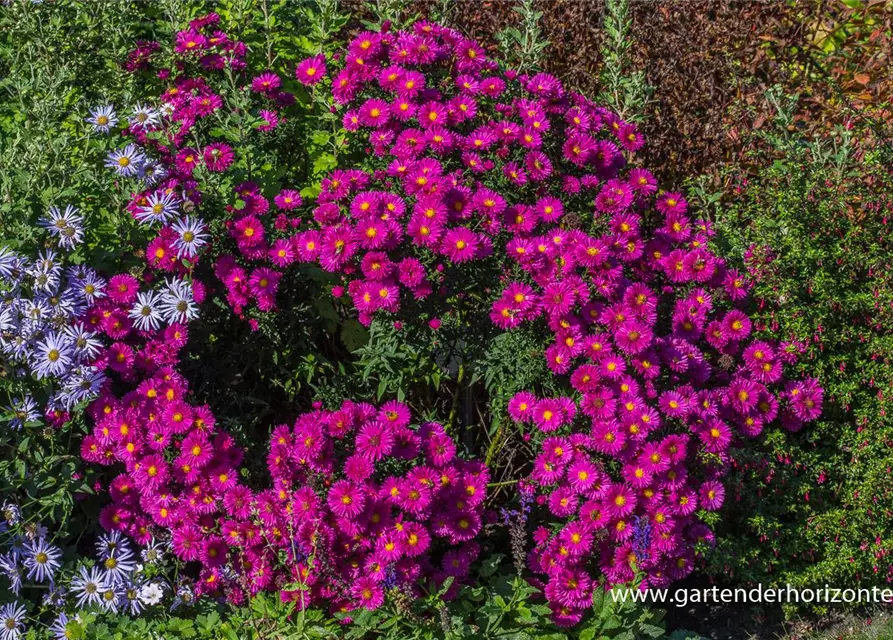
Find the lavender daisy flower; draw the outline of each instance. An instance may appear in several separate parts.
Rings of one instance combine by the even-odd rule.
[[[71,249],[84,240],[84,219],[77,208],[68,204],[63,212],[56,206],[49,207],[46,217],[42,218],[39,223],[41,227],[47,230],[52,236],[57,238],[61,247]]]
[[[69,628],[69,624],[70,620],[64,612],[59,614],[53,623],[49,628],[49,632],[53,633],[54,640],[68,640],[73,636],[72,632]]]
[[[137,616],[143,611],[144,606],[139,597],[140,592],[144,586],[142,580],[137,577],[129,576],[120,583],[118,605],[119,609],[133,616]]]
[[[30,330],[22,323],[20,323],[18,334],[8,339],[0,339],[0,346],[5,354],[13,360],[27,360],[31,352],[30,345],[25,335],[30,335]]]
[[[156,184],[165,178],[168,174],[167,170],[162,166],[153,161],[147,161],[140,167],[139,176],[147,185],[151,186]]]
[[[178,198],[172,193],[158,191],[148,196],[146,205],[139,208],[134,216],[138,221],[144,224],[151,224],[156,222],[165,223],[174,217],[178,214]]]
[[[194,301],[190,285],[182,280],[172,279],[167,282],[167,289],[162,292],[160,311],[165,320],[168,324],[185,323],[198,317],[198,310]]]
[[[108,156],[105,165],[108,168],[114,169],[119,176],[126,177],[130,177],[135,175],[139,172],[140,168],[145,162],[146,158],[134,144],[129,144],[122,150],[112,151]]]
[[[155,109],[137,103],[134,107],[131,117],[129,119],[129,123],[133,126],[137,126],[145,128],[159,124],[160,120],[160,113]]]
[[[73,353],[70,342],[55,332],[49,332],[44,340],[38,343],[35,349],[34,358],[32,369],[39,379],[47,377],[60,377],[70,368],[73,363],[72,357]]]
[[[201,219],[191,217],[187,217],[171,226],[178,235],[173,244],[177,251],[177,257],[182,258],[191,259],[195,257],[200,249],[207,244],[207,239],[209,236],[206,232],[207,227]]]
[[[63,322],[83,314],[86,310],[86,306],[76,291],[70,288],[66,288],[56,295],[42,294],[38,297],[47,307],[50,310],[52,319]]]
[[[56,572],[61,565],[61,549],[49,543],[43,538],[39,538],[29,543],[26,547],[24,565],[28,571],[26,579],[33,580],[39,583],[48,582],[52,583]]]
[[[52,607],[58,609],[64,607],[66,603],[68,594],[68,590],[65,586],[61,586],[56,584],[51,584],[48,589],[42,600],[43,606]]]
[[[169,611],[173,611],[183,606],[192,606],[195,600],[195,596],[192,588],[188,585],[181,585],[177,590],[175,597]]]
[[[103,560],[102,565],[105,570],[105,575],[106,583],[111,584],[116,584],[127,578],[134,570],[136,566],[133,554],[129,549],[122,547],[120,550],[110,555]]]
[[[83,298],[87,304],[92,304],[98,299],[105,297],[106,280],[101,277],[93,271],[89,271],[79,278],[72,282],[72,286]]]
[[[48,249],[39,255],[37,260],[32,264],[26,273],[33,278],[33,288],[49,292],[54,292],[58,287],[62,273],[62,268],[55,251]]]
[[[11,404],[4,409],[13,415],[12,419],[8,424],[10,429],[19,430],[27,423],[35,421],[40,417],[40,413],[37,409],[37,403],[29,396],[27,395],[22,398],[14,398]],[[4,515],[6,515],[7,506],[4,506]]]
[[[64,381],[62,391],[55,398],[69,410],[81,402],[92,399],[98,396],[106,379],[105,374],[94,367],[80,367],[72,371]]]
[[[53,293],[58,289],[61,279],[61,267],[56,260],[56,254],[48,249],[41,257],[28,271],[28,275],[32,277],[32,285],[35,290]]]
[[[138,330],[145,331],[153,331],[158,329],[163,319],[160,309],[162,302],[162,296],[154,291],[138,292],[136,301],[128,314],[130,318],[134,320],[134,325]]]
[[[145,548],[141,552],[141,557],[144,562],[148,564],[156,564],[162,562],[164,558],[164,546],[153,538],[152,538]]]
[[[24,575],[24,570],[18,563],[15,555],[11,553],[0,555],[0,574],[6,577],[10,585],[10,590],[17,596],[20,592]]]
[[[96,543],[96,551],[101,559],[105,559],[114,555],[122,552],[130,554],[131,552],[126,539],[120,531],[112,531],[112,532],[101,535]]]
[[[80,322],[76,322],[67,326],[63,330],[66,336],[71,342],[75,359],[80,362],[91,360],[97,356],[102,350],[102,343],[95,332],[89,331],[86,326]]]
[[[121,595],[122,590],[117,583],[110,583],[107,581],[100,593],[100,605],[104,611],[112,613],[118,613],[119,609],[118,605]]]
[[[27,260],[5,247],[0,247],[0,277],[13,281],[17,280],[21,271],[23,271],[27,264]]]
[[[85,265],[69,265],[65,271],[65,277],[70,283],[84,278],[91,273],[95,273],[92,269]]]
[[[16,602],[12,602],[0,608],[0,640],[18,640],[22,635],[25,629],[26,611],[23,606]]]
[[[104,133],[108,133],[111,127],[117,125],[118,119],[113,106],[109,105],[94,107],[96,108],[90,109],[90,117],[85,120],[94,126],[94,130]]]
[[[104,583],[102,573],[99,568],[95,566],[88,570],[86,567],[81,567],[80,572],[72,579],[71,586],[73,594],[77,599],[76,604],[79,608],[89,606],[100,605],[103,599],[102,594],[107,589],[107,585]]]

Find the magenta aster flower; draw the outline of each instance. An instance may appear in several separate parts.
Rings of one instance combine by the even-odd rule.
[[[328,496],[328,504],[332,511],[335,515],[342,518],[353,519],[357,517],[361,514],[366,503],[366,498],[363,492],[355,485],[349,481],[342,480],[335,483],[329,491]]]
[[[191,176],[193,172],[198,165],[202,157],[200,153],[194,149],[186,148],[181,150],[176,154],[175,163],[178,170],[183,173]]]
[[[224,143],[214,143],[205,147],[203,154],[204,163],[208,170],[214,172],[223,172],[234,162],[234,153],[231,147]]]
[[[586,494],[605,477],[599,469],[590,459],[582,458],[571,463],[567,469],[567,478],[570,485],[575,491],[581,494]]]
[[[751,321],[743,312],[736,310],[731,310],[723,317],[723,327],[726,335],[731,339],[740,341],[747,337],[750,333],[752,325]]]
[[[320,54],[318,55],[301,61],[296,68],[296,78],[303,84],[309,86],[313,86],[317,84],[325,77],[327,70],[324,55]]]
[[[175,554],[184,560],[189,561],[195,561],[200,559],[204,546],[201,531],[198,527],[190,524],[183,524],[173,529],[171,543]]]
[[[604,499],[604,505],[606,510],[610,517],[617,518],[624,518],[632,514],[635,509],[637,502],[635,493],[630,487],[624,484],[617,483],[609,486]]]
[[[534,407],[537,402],[537,398],[534,394],[525,391],[515,394],[508,403],[508,411],[511,418],[517,422],[525,422],[531,419],[533,415],[533,411]]]
[[[722,484],[714,480],[710,480],[702,484],[699,493],[701,506],[708,511],[716,511],[722,506],[725,495],[725,490]]]
[[[440,249],[442,253],[455,263],[461,263],[474,259],[479,247],[479,240],[475,233],[464,227],[457,227],[447,231],[443,238]]]
[[[371,421],[364,424],[360,429],[357,435],[356,446],[359,453],[371,461],[375,462],[381,459],[389,453],[394,445],[394,435],[391,426],[385,423],[378,421]]]
[[[128,274],[118,274],[109,279],[106,293],[111,301],[124,305],[128,305],[134,302],[139,288],[139,284],[135,277]]]
[[[251,90],[257,93],[272,93],[279,89],[281,85],[281,79],[273,72],[267,71],[253,78],[251,84]]]
[[[385,424],[391,425],[393,427],[401,427],[409,424],[411,417],[409,409],[405,404],[397,401],[388,401],[380,408],[376,416],[379,421]]]
[[[257,126],[257,129],[265,132],[274,130],[279,124],[280,120],[276,111],[267,109],[263,109],[258,112],[258,116],[262,123]]]

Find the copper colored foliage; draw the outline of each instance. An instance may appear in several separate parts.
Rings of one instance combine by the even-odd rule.
[[[645,151],[648,165],[661,168],[661,178],[678,185],[686,177],[707,173],[714,174],[737,153],[737,141],[728,132],[736,113],[732,106],[746,94],[762,95],[766,87],[778,81],[781,73],[776,61],[767,56],[760,33],[777,27],[784,16],[784,3],[742,2],[697,0],[689,2],[634,2],[632,6],[634,50],[634,67],[644,69],[655,91],[642,126],[648,142]]]

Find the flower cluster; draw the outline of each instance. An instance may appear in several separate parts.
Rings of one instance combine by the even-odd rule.
[[[94,270],[81,265],[65,267],[66,255],[52,248],[45,249],[33,260],[5,248],[0,248],[0,351],[21,373],[20,379],[29,379],[50,389],[43,411],[27,390],[4,409],[10,414],[8,428],[16,429],[42,418],[57,426],[68,420],[68,411],[80,403],[95,397],[105,378],[93,363],[103,350],[99,339],[84,318],[89,306],[105,296],[107,284]],[[61,247],[70,248],[83,237],[82,218],[72,206],[62,211],[52,206],[42,224]]]
[[[544,354],[554,375],[569,376],[573,396],[540,399],[528,392],[515,397],[509,409],[519,423],[534,423],[546,436],[532,478],[554,518],[573,520],[555,532],[540,531],[530,567],[547,577],[545,590],[558,622],[572,624],[591,603],[590,559],[594,553],[609,584],[628,581],[641,569],[654,587],[685,576],[694,567],[694,544],[713,535],[696,518],[697,509],[718,510],[723,500],[722,472],[733,436],[754,437],[777,418],[791,431],[820,414],[823,393],[814,380],[783,384],[782,365],[793,360],[795,347],[751,339],[751,320],[738,308],[747,298],[747,282],[709,250],[710,224],[690,217],[687,203],[679,193],[660,192],[652,173],[628,164],[644,141],[635,126],[579,95],[568,93],[554,76],[501,74],[478,46],[448,28],[418,22],[411,32],[359,34],[349,46],[344,68],[331,80],[334,100],[345,107],[344,128],[367,135],[374,170],[337,170],[325,181],[313,213],[315,226],[282,241],[298,261],[313,262],[342,276],[361,321],[368,323],[375,313],[397,313],[406,299],[466,289],[465,265],[493,263],[502,286],[490,309],[492,322],[506,331],[528,323],[548,329],[554,341]]]
[[[335,600],[344,608],[380,606],[386,589],[414,585],[424,577],[440,582],[452,576],[457,588],[479,550],[473,541],[481,529],[488,474],[483,464],[458,460],[454,443],[439,424],[427,423],[412,429],[408,407],[395,401],[379,407],[347,402],[337,411],[316,411],[300,416],[293,427],[281,426],[273,431],[267,462],[274,488],[255,492],[238,482],[241,455],[228,435],[217,430],[211,410],[187,403],[188,387],[172,366],[162,364],[172,348],[163,345],[184,342],[184,327],[166,329],[135,354],[141,366],[138,388],[120,399],[106,392],[89,407],[97,426],[84,440],[82,455],[87,461],[102,465],[124,464],[107,488],[113,501],[100,514],[104,528],[125,533],[143,543],[157,531],[171,532],[171,550],[182,561],[202,563],[196,594],[213,593],[240,603],[245,596],[300,581],[308,588],[291,594],[307,603]],[[280,565],[279,550],[289,559]]]
[[[123,613],[133,616],[140,615],[146,608],[160,604],[168,586],[161,577],[153,577],[146,567],[154,567],[163,561],[165,554],[164,546],[151,539],[137,555],[128,541],[119,531],[100,536],[96,543],[96,563],[91,567],[81,566],[70,582],[70,596],[78,610],[94,607],[112,613]],[[63,611],[56,621],[56,626],[65,628],[69,617]],[[67,592],[55,596],[57,604],[65,604]]]
[[[35,584],[45,584],[51,591],[55,589],[57,572],[61,565],[62,551],[49,540],[47,528],[41,525],[29,525],[26,529],[24,535],[13,535],[5,552],[0,555],[0,575],[6,576],[11,592],[17,596],[20,592],[24,581]],[[5,505],[6,516],[3,521],[5,525],[14,525],[21,522],[17,507]]]
[[[43,600],[44,606],[59,612],[48,630],[61,640],[71,637],[81,612],[91,609],[137,616],[146,609],[160,604],[166,591],[170,590],[168,583],[157,574],[166,553],[165,546],[153,540],[137,553],[126,538],[118,531],[98,537],[96,544],[96,558],[90,567],[83,563],[72,577],[62,575],[62,550],[50,541],[48,529],[40,524],[23,524],[24,533],[12,535],[7,544],[8,550],[0,555],[0,573],[8,582],[12,593],[18,597],[23,586],[42,585],[46,590]],[[0,627],[4,640],[17,640],[24,634],[26,619],[25,610],[17,601],[0,608]],[[183,582],[178,589],[172,608],[193,602],[191,585]],[[3,518],[7,525],[21,525],[15,506],[6,505],[6,512],[15,511],[16,516]],[[70,604],[77,612],[70,617]]]
[[[302,199],[298,192],[290,189],[283,190],[273,198],[273,205],[278,213],[272,222],[264,222],[263,217],[272,207],[254,183],[246,183],[236,186],[237,207],[228,207],[232,218],[226,222],[230,235],[235,242],[238,253],[246,262],[269,261],[273,266],[241,266],[233,254],[227,253],[220,257],[215,264],[215,273],[226,289],[226,298],[235,313],[241,315],[247,306],[254,302],[260,311],[273,311],[276,306],[276,296],[283,273],[279,270],[297,261],[297,255],[291,231],[302,222],[298,216],[288,217],[290,212],[302,205]]]
[[[413,589],[424,578],[439,584],[450,576],[454,581],[449,593],[454,594],[480,549],[474,541],[481,530],[489,474],[482,463],[458,459],[455,444],[440,424],[429,422],[413,428],[408,406],[395,401],[376,406],[347,401],[336,411],[318,410],[299,416],[293,427],[279,426],[272,433],[267,462],[274,488],[253,494],[241,488],[224,496],[226,516],[221,528],[222,539],[237,552],[252,592],[288,583],[301,585],[299,590],[282,594],[305,604],[333,602],[333,609],[376,608],[382,604],[387,589]]]
[[[642,144],[637,129],[578,95],[569,95],[555,78],[544,74],[531,77],[499,72],[496,64],[486,59],[480,47],[449,28],[418,22],[411,32],[360,34],[349,46],[345,67],[332,79],[334,101],[346,107],[344,126],[356,136],[368,136],[368,148],[381,166],[374,171],[337,170],[324,183],[313,218],[320,229],[305,230],[295,241],[298,258],[342,275],[361,320],[367,323],[376,312],[398,312],[403,296],[421,300],[433,292],[463,291],[467,285],[463,267],[489,259],[505,272],[513,268],[512,259],[539,263],[546,272],[559,274],[557,243],[572,241],[572,233],[550,238],[546,230],[561,223],[567,210],[583,210],[596,194],[600,208],[620,208],[634,193],[608,181],[625,162],[622,150],[634,151]],[[639,172],[637,190],[654,190],[654,180],[647,172]]]
[[[117,334],[103,362],[110,374],[128,384],[133,390],[118,398],[108,385],[87,409],[96,424],[82,442],[81,455],[86,461],[102,466],[123,465],[124,470],[109,482],[108,489],[112,502],[101,512],[100,523],[108,530],[125,532],[142,544],[152,538],[152,525],[169,528],[180,522],[197,524],[216,512],[216,501],[234,484],[241,455],[228,435],[216,432],[214,416],[206,406],[193,406],[187,402],[188,384],[176,371],[179,350],[187,343],[187,330],[184,324],[173,324],[162,330],[141,332],[128,325]],[[116,307],[91,312],[91,318],[108,314],[124,315],[132,301],[123,298]]]
[[[245,67],[245,57],[247,49],[244,43],[233,40],[225,33],[218,28],[220,16],[212,12],[190,22],[187,29],[176,33],[175,52],[186,58],[191,58],[195,60],[203,67],[207,69],[223,69],[227,67],[235,69],[241,69]]]
[[[205,137],[196,135],[197,125],[218,113],[224,105],[224,97],[215,91],[202,72],[191,74],[185,72],[176,77],[160,97],[158,109],[147,108],[130,119],[129,133],[138,142],[111,154],[107,165],[123,176],[142,176],[146,187],[133,194],[128,209],[135,219],[145,226],[156,225],[161,230],[145,251],[148,266],[154,270],[179,274],[192,273],[210,239],[207,225],[195,212],[202,204],[199,170],[215,173],[225,173],[237,160],[234,149],[226,142],[210,142],[202,147],[195,143]],[[235,187],[235,203],[226,209],[233,218],[226,223],[240,251],[249,261],[270,258],[276,266],[284,266],[295,259],[290,249],[279,243],[270,243],[260,218],[270,210],[270,204],[254,183],[244,183]],[[244,44],[231,41],[226,34],[216,29],[219,18],[213,13],[191,22],[188,29],[177,34],[176,52],[181,69],[188,70],[196,57],[201,58],[203,70],[220,68],[224,60],[237,70],[244,67]],[[253,298],[263,311],[274,307],[279,274],[269,269],[255,269],[248,273],[236,265],[233,256],[225,255],[217,264],[217,273],[227,286],[229,301],[239,315]],[[283,80],[274,72],[266,71],[244,82],[256,108],[257,130],[265,132],[275,129],[280,122],[282,109],[295,104],[295,96],[282,88]],[[297,191],[285,189],[273,200],[280,213],[272,225],[276,231],[296,226],[298,219],[289,219],[286,214],[303,203]],[[96,111],[89,120],[99,127],[98,117],[107,127],[115,114]],[[150,56],[134,68],[144,68],[152,60]],[[159,159],[147,161],[149,148]],[[150,179],[146,179],[145,165],[151,167]]]

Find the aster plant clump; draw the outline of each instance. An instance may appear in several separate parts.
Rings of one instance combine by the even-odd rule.
[[[188,580],[181,577],[177,584],[170,584],[165,577],[168,546],[153,539],[141,549],[134,549],[131,542],[117,531],[99,536],[95,545],[95,558],[72,567],[63,562],[63,551],[52,539],[48,527],[36,522],[22,523],[9,505],[4,505],[4,524],[18,530],[5,532],[4,543],[0,550],[0,574],[8,584],[11,594],[20,598],[23,589],[42,588],[41,606],[56,616],[46,627],[55,638],[72,638],[83,632],[84,614],[102,612],[137,617],[158,606],[166,599],[171,611],[194,602],[192,586]],[[29,621],[21,602],[15,601],[0,609],[0,620],[6,638],[16,639],[23,635]]]
[[[226,172],[236,160],[232,146],[221,140],[208,139],[207,129],[214,124],[221,125],[220,113],[225,104],[223,93],[215,88],[225,73],[238,75],[246,66],[244,44],[231,38],[218,28],[220,17],[212,13],[191,21],[186,29],[177,33],[172,54],[176,63],[175,70],[160,68],[155,73],[166,82],[166,88],[153,104],[137,105],[123,132],[135,142],[109,154],[106,165],[121,178],[137,179],[127,210],[138,223],[155,234],[145,248],[146,267],[161,274],[182,277],[193,272],[201,252],[209,240],[208,225],[198,213],[203,204],[202,197],[211,189],[214,175]],[[155,57],[160,55],[160,43],[142,43],[130,53],[124,68],[133,73],[152,68]],[[148,313],[141,322],[141,329],[157,329],[156,314]],[[90,120],[98,131],[102,130],[94,113]],[[142,300],[148,310],[152,298]]]
[[[661,587],[689,575],[713,534],[703,521],[724,502],[723,478],[737,447],[775,423],[794,432],[821,413],[822,389],[814,380],[786,380],[783,367],[795,362],[798,345],[752,338],[746,279],[710,251],[711,224],[691,216],[682,194],[661,191],[651,173],[636,165],[635,152],[645,143],[637,127],[543,74],[527,75],[504,70],[476,43],[446,27],[419,21],[407,31],[362,32],[336,61],[317,55],[298,64],[295,77],[314,98],[327,89],[346,134],[342,167],[323,178],[318,195],[255,179],[252,162],[236,139],[217,139],[217,124],[250,113],[252,136],[274,133],[296,99],[274,71],[245,75],[247,48],[218,29],[220,18],[210,13],[176,35],[173,69],[156,70],[167,87],[152,106],[136,105],[123,131],[133,141],[108,155],[106,166],[133,192],[126,210],[150,235],[138,268],[104,279],[84,268],[70,271],[66,289],[50,252],[37,265],[9,253],[0,254],[0,275],[12,282],[0,310],[3,348],[38,379],[53,380],[48,417],[65,422],[67,410],[86,400],[93,428],[81,442],[81,458],[102,473],[96,489],[110,499],[99,519],[114,540],[169,540],[171,554],[197,577],[189,598],[207,595],[238,604],[269,590],[302,607],[329,604],[335,612],[379,608],[391,592],[418,597],[431,588],[453,598],[478,559],[491,462],[459,458],[452,430],[434,422],[414,422],[407,403],[345,402],[332,411],[321,405],[272,431],[264,471],[243,452],[182,374],[190,326],[219,283],[234,313],[277,311],[280,284],[291,267],[315,264],[337,281],[331,295],[365,326],[377,320],[437,328],[448,317],[458,333],[497,335],[526,331],[541,339],[548,379],[485,411],[506,413],[539,454],[524,467],[513,554],[546,597],[557,625],[579,623],[599,588],[643,579],[642,587]],[[120,596],[136,578],[111,552],[103,569],[83,570],[72,583],[80,605],[140,610],[143,600]],[[45,225],[62,249],[81,240],[78,211],[52,209]],[[131,52],[125,67],[134,72],[154,67],[160,45],[147,42]],[[86,120],[100,135],[124,123],[112,107],[100,106]],[[36,402],[27,398],[11,409],[23,424],[38,416]],[[522,529],[528,518],[541,524],[525,559]],[[236,98],[214,88],[224,78],[239,87]],[[210,262],[216,281],[204,280]]]
[[[463,299],[488,299],[491,322],[504,332],[531,325],[553,337],[544,355],[553,374],[568,381],[566,397],[540,398],[530,391],[515,396],[508,409],[519,425],[533,425],[543,444],[531,477],[553,519],[570,521],[538,530],[530,567],[541,576],[557,622],[570,625],[581,618],[601,577],[609,584],[628,582],[642,571],[646,586],[661,586],[689,574],[695,565],[695,543],[711,540],[710,529],[698,523],[698,512],[718,510],[725,496],[721,478],[729,462],[729,447],[777,422],[793,432],[821,413],[822,390],[814,380],[783,382],[783,366],[796,360],[797,345],[754,340],[746,313],[747,281],[709,250],[710,221],[692,219],[682,194],[660,191],[650,172],[632,165],[633,155],[644,142],[636,127],[581,96],[567,92],[554,76],[503,74],[475,43],[446,28],[419,22],[408,32],[361,33],[349,46],[344,67],[331,77],[334,101],[345,108],[344,126],[372,157],[362,168],[338,170],[323,182],[312,227],[283,241],[298,261],[312,261],[345,280],[334,295],[348,294],[362,323],[382,314],[412,322],[426,299],[443,310]]]
[[[459,459],[455,444],[439,423],[414,424],[408,406],[393,400],[378,406],[346,400],[337,411],[318,410],[300,415],[292,427],[282,425],[273,430],[267,462],[274,488],[253,494],[237,490],[224,497],[223,539],[237,550],[251,593],[274,587],[303,607],[330,603],[333,611],[347,611],[359,607],[374,609],[382,605],[389,590],[396,589],[418,597],[424,587],[450,581],[445,597],[454,597],[481,550],[475,541],[482,528],[489,475],[482,463]]]
[[[4,410],[7,418],[6,428],[16,430],[44,421],[57,427],[65,423],[75,407],[96,397],[105,379],[100,367],[93,364],[103,351],[103,346],[93,327],[85,320],[88,308],[106,295],[107,282],[90,267],[70,263],[68,254],[83,238],[83,217],[71,206],[61,210],[53,205],[40,223],[49,233],[48,246],[33,259],[0,247],[0,343],[4,364],[13,375],[19,393]]]
[[[274,486],[265,490],[253,490],[238,480],[242,455],[228,435],[216,428],[214,416],[206,406],[193,406],[188,400],[188,385],[172,366],[159,364],[156,357],[186,333],[183,327],[169,327],[135,352],[144,370],[137,388],[119,399],[107,392],[89,407],[97,426],[84,440],[83,455],[87,461],[120,469],[107,488],[112,501],[101,513],[102,526],[146,543],[156,531],[170,536],[172,553],[182,561],[201,563],[196,595],[215,595],[240,604],[246,596],[273,589],[305,606],[337,600],[339,610],[380,607],[387,589],[414,589],[428,578],[440,583],[451,577],[457,589],[479,551],[474,541],[481,528],[489,474],[483,464],[457,459],[455,444],[439,424],[427,423],[412,429],[409,409],[395,401],[378,407],[347,402],[338,411],[316,411],[300,416],[293,427],[281,426],[273,430],[267,464]]]

